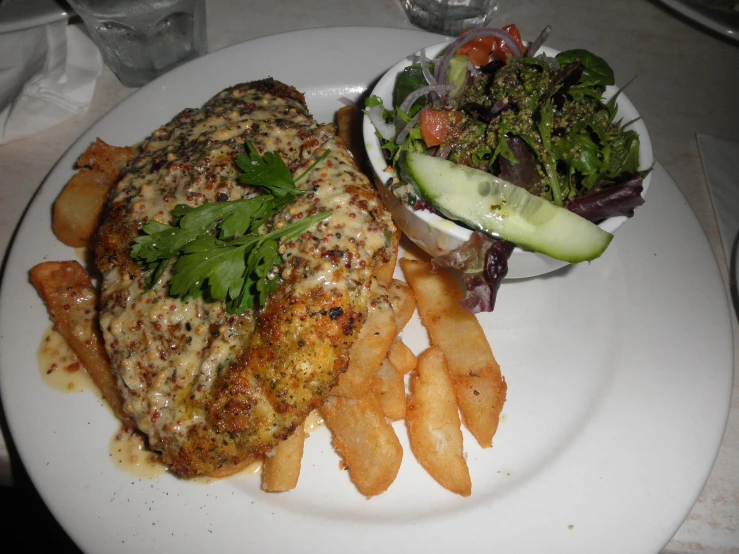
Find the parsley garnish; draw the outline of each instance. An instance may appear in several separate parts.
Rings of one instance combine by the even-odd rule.
[[[308,169],[294,180],[279,154],[272,152],[266,152],[262,157],[251,143],[247,143],[248,154],[241,154],[236,157],[235,164],[244,172],[237,178],[240,182],[265,188],[268,192],[277,197],[284,197],[288,195],[304,194],[295,185],[311,172],[316,166],[328,156],[329,150],[324,151],[321,157],[314,162]]]
[[[150,288],[158,281],[173,259],[175,260],[169,285],[169,294],[174,297],[196,297],[205,294],[209,299],[225,301],[229,313],[240,313],[257,305],[262,305],[279,284],[279,267],[283,262],[278,250],[280,239],[289,240],[298,236],[332,214],[328,211],[309,216],[266,233],[261,233],[260,228],[275,214],[289,205],[304,192],[296,187],[296,182],[303,178],[329,154],[328,150],[294,181],[281,156],[269,151],[261,158],[252,143],[247,143],[248,155],[238,155],[235,162],[245,172],[239,176],[239,181],[266,189],[265,195],[244,200],[208,203],[195,208],[180,204],[171,211],[174,218],[172,226],[152,221],[141,226],[144,234],[135,239],[131,252],[132,258],[152,272],[146,279],[146,286]]]

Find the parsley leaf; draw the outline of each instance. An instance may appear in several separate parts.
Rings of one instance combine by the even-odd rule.
[[[238,155],[235,160],[236,165],[244,172],[237,178],[242,183],[265,188],[268,192],[277,197],[283,197],[289,195],[304,194],[295,185],[291,173],[280,156],[274,152],[266,152],[261,157],[252,143],[246,142],[248,153]]]
[[[279,284],[279,266],[284,262],[279,253],[279,242],[297,237],[332,214],[328,210],[293,222],[267,233],[260,232],[263,226],[271,217],[294,201],[302,192],[295,183],[306,176],[329,154],[328,150],[302,174],[295,181],[278,154],[268,152],[261,158],[252,144],[248,143],[249,155],[238,155],[236,162],[245,172],[239,180],[267,189],[264,195],[248,199],[204,204],[196,208],[180,204],[171,211],[174,219],[172,226],[153,221],[142,225],[143,234],[135,239],[131,252],[131,257],[151,272],[145,283],[149,289],[156,284],[174,259],[168,293],[174,297],[190,298],[204,295],[210,300],[225,301],[229,313],[240,313],[257,305],[262,305]]]

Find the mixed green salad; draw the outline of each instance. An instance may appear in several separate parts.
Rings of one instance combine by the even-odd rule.
[[[419,59],[397,75],[391,108],[375,95],[367,100],[365,108],[375,127],[384,152],[398,179],[392,185],[394,194],[415,210],[429,210],[476,230],[469,241],[456,250],[434,259],[435,265],[460,269],[468,291],[463,305],[474,312],[493,310],[498,286],[507,273],[507,261],[515,245],[573,263],[595,259],[606,249],[611,238],[595,223],[617,215],[632,216],[635,208],[642,204],[642,174],[639,170],[639,137],[627,121],[616,120],[618,93],[604,102],[604,90],[615,83],[613,71],[606,61],[587,50],[569,50],[552,57],[537,52],[551,30],[547,28],[527,50],[514,24],[500,29],[488,28],[467,32],[454,41],[437,59],[429,60],[422,51]]]

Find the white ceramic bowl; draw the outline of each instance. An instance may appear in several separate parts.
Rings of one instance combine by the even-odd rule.
[[[409,206],[399,201],[386,184],[393,181],[393,173],[387,171],[387,163],[380,147],[380,143],[369,117],[365,115],[363,123],[363,136],[369,159],[376,178],[378,190],[397,225],[410,239],[431,256],[438,256],[456,248],[468,240],[472,232],[468,229],[428,211],[422,210],[415,211]],[[551,272],[569,264],[542,254],[515,248],[509,260],[507,278],[528,278]],[[408,56],[387,71],[377,84],[371,94],[381,97],[386,107],[393,107],[392,94],[397,74],[412,63],[413,56]],[[651,168],[654,161],[650,139],[644,122],[640,119],[629,126],[639,134],[640,144],[640,170]],[[640,115],[626,96],[622,92],[618,98],[618,118],[625,122],[636,120]],[[623,215],[605,220],[598,225],[607,232],[614,233],[628,218]],[[427,58],[434,58],[449,45],[449,41],[425,48]],[[611,98],[617,91],[617,87],[607,87],[603,98]],[[651,173],[644,178],[642,196],[646,194],[651,178]],[[544,46],[540,51],[554,57],[558,52]]]

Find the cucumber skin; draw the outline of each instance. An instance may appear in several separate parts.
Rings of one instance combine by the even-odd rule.
[[[418,153],[408,152],[402,156],[399,166],[400,177],[415,188],[420,197],[449,219],[461,222],[494,237],[507,240],[526,250],[532,250],[569,263],[577,263],[597,259],[607,248],[613,237],[593,223],[563,208],[555,206],[546,200],[531,194],[519,187],[482,171]],[[480,187],[489,189],[489,194],[482,197],[478,191]]]

